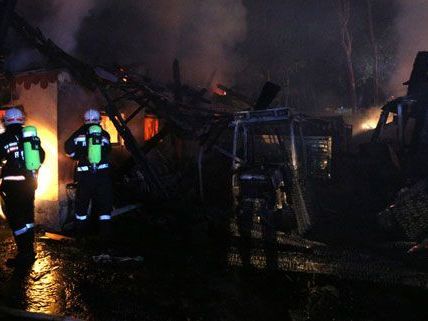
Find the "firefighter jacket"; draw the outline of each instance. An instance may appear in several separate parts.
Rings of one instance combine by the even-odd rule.
[[[26,169],[24,157],[23,144],[23,126],[19,124],[12,124],[7,126],[5,132],[0,135],[0,160],[2,163],[1,177],[3,180],[22,181],[27,180],[25,179],[34,175]],[[45,157],[45,153],[42,147],[40,147],[40,159],[43,164]]]
[[[76,169],[77,179],[80,174],[97,172],[98,173],[108,173],[110,165],[109,163],[108,156],[111,150],[110,135],[104,130],[101,131],[102,138],[101,145],[102,143],[101,154],[101,160],[95,167],[89,162],[88,157],[88,134],[89,128],[93,125],[89,124],[86,124],[73,133],[65,143],[65,151],[67,156],[77,161],[77,165]]]

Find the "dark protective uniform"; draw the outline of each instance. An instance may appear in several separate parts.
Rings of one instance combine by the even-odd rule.
[[[79,228],[84,228],[89,217],[89,206],[91,203],[92,214],[97,215],[100,222],[102,231],[108,231],[111,218],[112,204],[112,184],[110,174],[108,156],[111,150],[110,136],[104,129],[102,132],[102,155],[100,163],[94,166],[88,161],[88,131],[92,124],[87,124],[78,129],[65,143],[65,151],[68,157],[78,161],[75,173],[75,180],[77,184],[75,207],[75,217]]]
[[[4,202],[4,211],[10,227],[11,227],[18,249],[18,256],[34,256],[34,250],[33,246],[34,240],[34,209],[35,191],[37,187],[37,179],[36,174],[27,170],[25,166],[23,147],[23,136],[22,134],[23,126],[19,124],[12,124],[7,126],[5,132],[0,135],[0,160],[3,162],[1,174],[2,181],[1,188],[1,192]],[[45,151],[40,147],[40,154],[41,162],[43,162],[45,157]]]

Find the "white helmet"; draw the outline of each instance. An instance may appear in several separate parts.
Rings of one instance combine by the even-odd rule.
[[[25,121],[25,117],[23,113],[20,109],[14,107],[6,110],[3,120],[4,120],[4,124],[7,126],[13,124],[23,124]]]
[[[85,124],[99,124],[101,121],[101,117],[100,112],[94,109],[90,109],[86,111],[84,115],[84,120]]]

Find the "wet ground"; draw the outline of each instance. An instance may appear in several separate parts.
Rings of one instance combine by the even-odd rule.
[[[227,229],[210,215],[200,216],[194,208],[188,212],[177,215],[162,214],[153,216],[142,213],[137,213],[119,218],[115,221],[115,237],[104,243],[93,234],[81,241],[55,241],[39,237],[37,243],[38,260],[27,271],[14,271],[4,266],[6,258],[14,254],[14,246],[9,232],[4,226],[0,228],[0,305],[27,311],[75,317],[84,320],[291,320],[295,321],[314,320],[428,320],[428,293],[424,290],[407,287],[389,286],[367,282],[338,280],[327,276],[277,272],[262,272],[254,270],[230,267],[227,260],[229,246]],[[109,261],[111,257],[130,257],[138,260],[121,262],[119,258]],[[93,258],[102,254],[110,255],[102,257],[103,262],[95,262]],[[14,320],[10,317],[4,316],[3,320]]]

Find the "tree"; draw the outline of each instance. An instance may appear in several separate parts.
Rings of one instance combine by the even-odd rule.
[[[349,90],[350,98],[350,102],[353,112],[356,112],[357,108],[357,102],[356,83],[355,74],[352,57],[352,38],[349,29],[350,15],[351,9],[350,0],[335,0],[335,5],[339,21],[341,38],[341,44],[343,49],[345,53],[346,59]]]
[[[378,45],[374,30],[374,24],[372,6],[372,0],[366,0],[367,4],[368,22],[370,42],[372,47],[373,53],[373,63],[374,61],[373,70],[373,100],[375,106],[379,103],[380,93],[379,58],[379,52]]]

